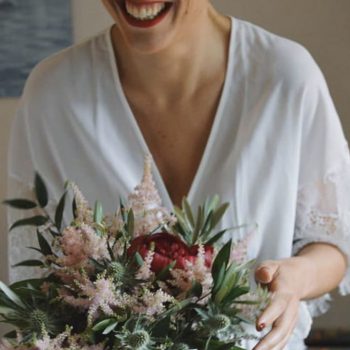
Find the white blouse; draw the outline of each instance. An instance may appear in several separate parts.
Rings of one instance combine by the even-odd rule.
[[[238,18],[230,17],[232,22],[229,55],[225,81],[216,115],[204,153],[188,195],[189,202],[195,207],[209,196],[219,194],[222,201],[227,201],[231,204],[221,223],[222,227],[257,223],[258,227],[247,245],[247,259],[256,258],[258,263],[266,259],[279,259],[289,257],[311,242],[321,241],[336,245],[350,257],[350,165],[349,148],[323,74],[309,52],[300,44],[272,33],[256,25]],[[39,171],[48,184],[52,206],[59,200],[66,179],[77,183],[91,203],[97,199],[104,203],[105,210],[110,213],[117,208],[120,196],[126,198],[142,177],[144,154],[150,152],[123,91],[108,29],[84,42],[66,49],[42,61],[33,71],[28,79],[12,129],[8,165],[8,198],[20,197],[31,191],[35,170]],[[324,312],[329,298],[329,294],[315,300],[301,303],[299,321],[286,350],[298,350],[304,348],[302,339],[307,336],[311,325],[311,316]],[[34,254],[24,247],[36,245],[35,234],[19,229],[9,235],[10,265],[30,257]],[[171,209],[173,205],[157,166],[153,163],[153,172],[164,206]],[[342,294],[350,292],[350,271],[339,286]],[[10,271],[11,281],[24,277],[24,269],[18,268]],[[24,214],[12,209],[8,211],[9,224]],[[241,239],[245,231],[229,231],[226,238]],[[245,346],[252,348],[255,342],[251,341]]]

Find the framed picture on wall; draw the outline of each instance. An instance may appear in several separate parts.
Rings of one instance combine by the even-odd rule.
[[[30,72],[37,63],[46,57],[61,49],[70,45],[72,41],[71,0],[0,0],[0,97],[17,97],[21,95],[24,84]]]

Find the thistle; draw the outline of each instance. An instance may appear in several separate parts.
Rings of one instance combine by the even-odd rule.
[[[231,323],[230,318],[227,316],[223,314],[218,314],[208,319],[205,323],[206,326],[214,333],[226,329]]]
[[[146,349],[150,342],[150,335],[144,330],[139,330],[130,334],[127,338],[126,342],[132,349],[143,350],[141,349]]]

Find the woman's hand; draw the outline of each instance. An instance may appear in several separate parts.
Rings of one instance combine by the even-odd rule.
[[[256,324],[257,329],[261,331],[266,327],[271,326],[271,330],[256,346],[253,350],[282,350],[286,344],[296,324],[298,317],[298,309],[300,300],[313,299],[318,297],[334,289],[344,277],[348,262],[346,257],[340,249],[330,244],[321,242],[309,244],[299,251],[298,255],[293,257],[274,261],[266,261],[259,265],[255,273],[256,280],[267,287],[272,294],[271,302],[258,318]]]
[[[267,287],[272,295],[270,303],[257,320],[256,325],[257,330],[261,331],[265,328],[271,326],[271,330],[257,345],[253,350],[282,350],[285,346],[298,320],[298,313],[299,303],[302,297],[304,290],[302,283],[304,279],[299,277],[300,271],[300,256],[286,259],[274,261],[266,261],[259,265],[255,273],[256,280]]]

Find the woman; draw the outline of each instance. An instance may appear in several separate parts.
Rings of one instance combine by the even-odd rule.
[[[350,163],[348,146],[323,75],[307,50],[297,43],[278,36],[248,22],[218,13],[208,0],[178,0],[154,3],[135,0],[102,0],[116,24],[110,30],[48,58],[36,67],[28,80],[13,127],[9,159],[9,198],[29,190],[35,168],[47,179],[55,203],[61,191],[63,182],[67,179],[76,181],[90,200],[98,198],[111,210],[115,209],[118,195],[127,195],[138,181],[142,170],[144,153],[149,151],[154,157],[156,182],[166,206],[178,205],[185,194],[193,206],[201,202],[208,196],[218,192],[222,200],[231,202],[232,212],[225,216],[221,226],[226,227],[249,221],[257,221],[259,229],[249,242],[247,258],[257,258],[256,278],[273,292],[272,302],[258,318],[256,324],[257,331],[265,335],[259,342],[251,341],[243,345],[255,350],[304,349],[303,341],[310,329],[311,316],[324,310],[327,293],[341,283],[343,293],[349,292],[349,276],[345,277],[349,252],[348,224],[350,216]],[[11,246],[18,246],[18,235],[12,235]],[[14,221],[13,213],[9,213],[9,220]]]

